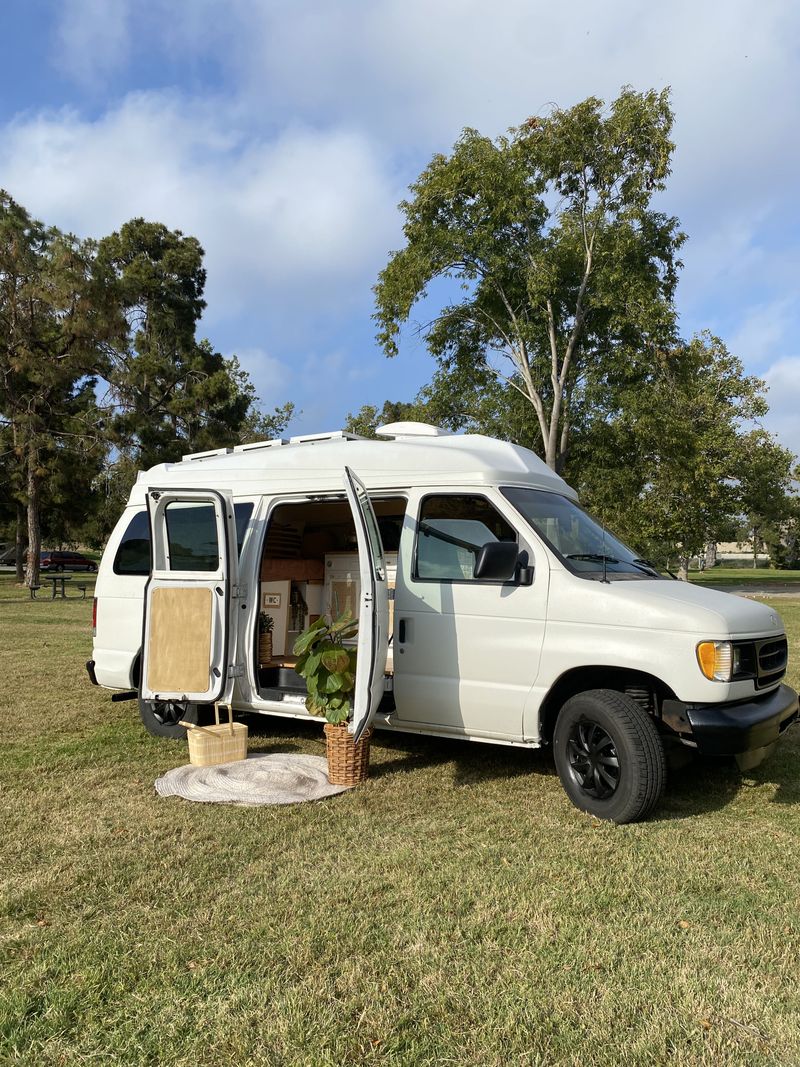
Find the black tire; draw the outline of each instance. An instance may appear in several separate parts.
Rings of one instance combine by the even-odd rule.
[[[64,568],[63,564],[57,564],[55,568],[55,572],[58,573],[62,573],[64,572]]]
[[[176,739],[182,739],[186,737],[186,728],[177,724],[181,719],[191,723],[198,723],[200,719],[200,706],[192,703],[181,703],[169,701],[153,701],[145,700],[140,697],[138,701],[141,720],[146,730],[154,736]]]
[[[86,568],[88,573],[95,573],[97,570],[97,564],[93,563],[91,563]]]
[[[593,690],[575,695],[565,703],[556,722],[553,745],[556,767],[564,789],[575,806],[599,818],[622,824],[643,819],[651,812],[662,795],[666,776],[665,756],[662,742],[652,718],[629,696],[610,690]]]

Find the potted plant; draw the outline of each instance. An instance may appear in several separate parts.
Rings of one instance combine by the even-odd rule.
[[[272,616],[261,610],[258,620],[259,640],[259,660],[260,664],[269,664],[272,659],[272,636],[274,625],[274,620]]]
[[[308,692],[306,707],[311,714],[324,717],[329,781],[336,785],[355,785],[367,778],[371,730],[367,730],[356,745],[347,725],[351,714],[356,671],[356,651],[343,645],[345,640],[355,635],[359,625],[347,611],[332,622],[322,615],[298,637],[292,650],[298,657],[295,669],[306,681]]]

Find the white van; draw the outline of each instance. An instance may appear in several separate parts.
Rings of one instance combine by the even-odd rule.
[[[351,608],[360,621],[353,731],[358,738],[370,723],[384,729],[530,748],[551,745],[562,784],[577,807],[619,823],[641,818],[654,807],[664,787],[666,747],[737,756],[742,767],[756,766],[798,715],[797,695],[783,683],[788,645],[780,617],[766,605],[664,578],[581,509],[574,491],[529,450],[479,435],[451,435],[423,423],[398,423],[380,429],[385,441],[366,440],[342,432],[281,440],[192,455],[141,473],[102,558],[96,586],[93,659],[86,665],[93,683],[122,692],[115,699],[137,698],[145,727],[159,736],[183,736],[178,720],[194,720],[216,701],[243,712],[306,718],[304,685],[293,669],[292,645],[297,635],[318,616]],[[259,663],[258,622],[262,611],[273,620],[273,659]]]

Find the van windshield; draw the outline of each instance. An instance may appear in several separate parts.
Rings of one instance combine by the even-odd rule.
[[[588,579],[599,580],[605,574],[608,579],[629,580],[662,578],[655,567],[641,558],[573,501],[563,496],[547,491],[504,486],[501,491],[528,523],[557,554],[572,572]]]

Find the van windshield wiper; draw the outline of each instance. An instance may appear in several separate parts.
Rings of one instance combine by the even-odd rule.
[[[643,559],[621,560],[615,557],[599,553],[570,553],[564,558],[596,562],[607,564],[624,564],[632,566],[646,574],[657,576],[657,572],[651,563]]]
[[[597,553],[568,553],[565,558],[589,561],[604,562],[614,564],[618,564],[622,561],[614,557]]]

